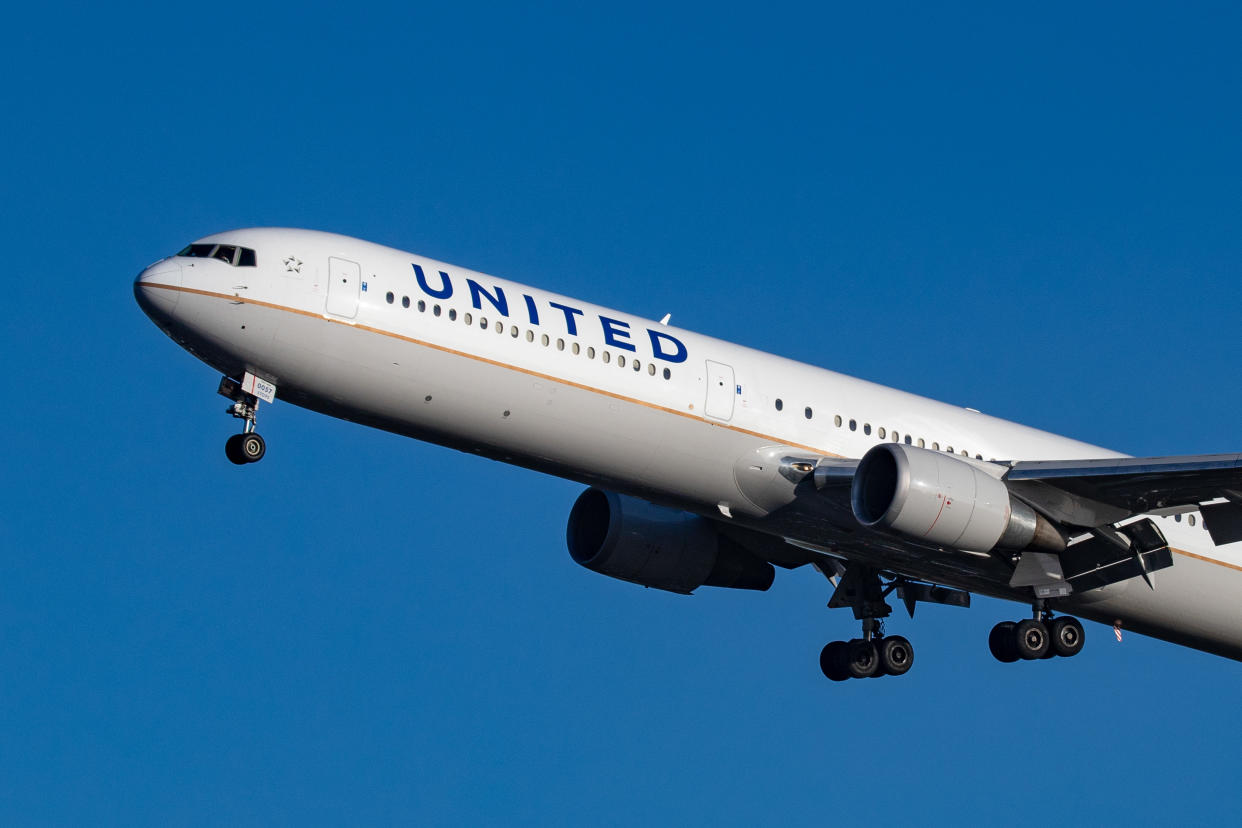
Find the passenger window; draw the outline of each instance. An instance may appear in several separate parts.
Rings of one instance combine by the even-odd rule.
[[[912,445],[912,441],[911,436],[907,434],[904,438],[904,443],[907,445]]]
[[[595,350],[592,346],[588,346],[587,351],[587,355],[588,359],[595,359]]]
[[[668,381],[671,377],[671,370],[667,367],[663,369],[663,378]]]
[[[804,417],[809,420],[813,418],[813,412],[811,407],[806,407],[804,410]]]
[[[649,375],[654,376],[656,373],[656,367],[654,363],[648,363],[648,371]]]
[[[423,300],[419,300],[417,304],[417,308],[419,312],[425,312],[426,308],[426,302]]]
[[[880,426],[877,432],[877,436],[881,439],[885,439],[886,435],[886,429]]]
[[[837,428],[842,426],[842,418],[839,414],[834,416],[834,424]]]
[[[480,328],[485,330],[489,327],[488,320],[484,317],[480,317],[479,320]]]
[[[783,403],[782,399],[778,398],[775,401],[775,410],[779,411],[783,410]]]
[[[456,321],[458,315],[456,309],[450,309],[448,313],[448,317],[450,321]]]
[[[579,355],[581,350],[579,342],[575,341],[575,342],[571,343],[571,352],[575,355]]]
[[[518,338],[520,333],[518,326],[511,326],[510,330],[510,334],[512,338]]]
[[[561,338],[557,338],[556,344],[557,350],[562,351],[564,350],[565,344],[564,340]]]
[[[617,361],[617,365],[620,367],[624,367],[626,364],[626,357],[623,355],[619,355]]]
[[[940,448],[938,442],[933,442],[932,445],[932,449],[938,452]]]
[[[526,338],[527,342],[532,342],[533,344],[534,338],[534,332],[531,330],[526,330]]]
[[[871,435],[871,425],[868,423],[864,423],[863,430],[865,435]]]
[[[386,295],[386,300],[388,304],[393,304],[395,300],[394,293],[390,291]]]
[[[849,428],[852,432],[857,430],[857,424],[856,420],[852,419],[849,422]]]
[[[498,320],[495,324],[494,329],[497,334],[502,334],[504,331],[504,325],[502,321]]]
[[[403,296],[401,303],[403,308],[408,309],[410,306],[410,300],[408,296]]]
[[[603,350],[601,357],[603,363],[609,363],[611,358],[609,350]]]
[[[542,334],[541,339],[541,344],[544,346],[548,346],[550,343],[550,337],[546,334]]]
[[[641,362],[636,359],[632,361],[632,367],[635,372],[641,371]]]
[[[437,317],[441,316],[442,309],[440,305],[437,304],[433,306],[433,315]]]
[[[471,313],[466,312],[463,317],[463,322],[468,326],[473,325],[473,318]]]
[[[954,454],[954,450],[952,446],[946,446],[946,452],[950,454]]]
[[[918,438],[917,445],[921,448],[925,448],[925,442],[923,438]],[[907,441],[908,443],[908,439],[907,437]]]
[[[1196,518],[1194,514],[1187,515],[1187,521],[1189,526],[1194,527],[1196,524]]]

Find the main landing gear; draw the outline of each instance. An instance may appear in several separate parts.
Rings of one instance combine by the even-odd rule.
[[[836,588],[828,604],[829,608],[851,608],[856,619],[862,622],[862,637],[846,641],[832,641],[824,647],[820,656],[820,667],[825,676],[833,681],[903,675],[911,669],[914,659],[913,645],[904,636],[885,636],[883,621],[892,611],[885,598],[896,591],[912,618],[916,603],[923,602],[969,607],[969,594],[959,590],[909,580],[862,565],[833,559],[827,559],[814,565],[834,583]]]
[[[996,659],[1004,663],[1050,658],[1055,656],[1070,657],[1080,653],[1085,643],[1084,629],[1077,619],[1067,616],[1053,618],[1051,612],[1044,608],[1042,601],[1038,601],[1034,608],[1033,617],[1015,622],[1001,622],[994,627],[989,636],[989,648]]]
[[[239,384],[230,378],[223,376],[217,392],[234,402],[226,411],[232,416],[244,421],[243,432],[229,437],[225,445],[226,456],[233,464],[242,465],[259,461],[266,454],[265,440],[255,431],[259,401],[257,397],[242,390]]]

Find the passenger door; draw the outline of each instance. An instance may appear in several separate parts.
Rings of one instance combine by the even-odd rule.
[[[707,385],[704,415],[710,418],[725,421],[730,419],[733,412],[735,391],[734,374],[731,366],[709,360],[706,362],[707,372]]]
[[[360,284],[360,267],[358,263],[334,257],[329,257],[329,270],[328,293],[326,303],[326,313],[346,318],[355,318],[358,308]]]

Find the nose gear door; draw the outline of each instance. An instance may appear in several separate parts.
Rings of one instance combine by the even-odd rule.
[[[355,318],[358,308],[360,284],[360,267],[358,263],[334,257],[329,257],[329,270],[328,293],[326,303],[326,313],[346,318]]]

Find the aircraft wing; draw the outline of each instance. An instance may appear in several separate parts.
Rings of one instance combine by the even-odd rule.
[[[1003,478],[1013,492],[1052,520],[1073,526],[1100,527],[1143,513],[1169,514],[1200,509],[1210,534],[1217,545],[1242,540],[1242,453],[1148,458],[1116,458],[1092,460],[1015,462]]]

